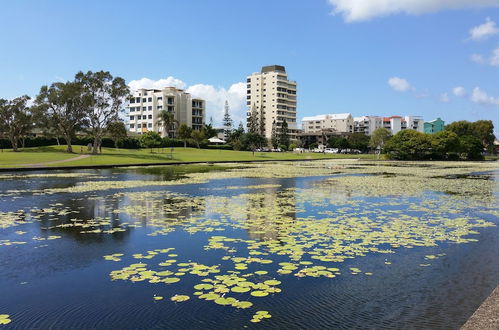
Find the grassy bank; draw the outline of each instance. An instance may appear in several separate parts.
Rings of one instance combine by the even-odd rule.
[[[93,155],[86,153],[86,147],[83,148],[83,153],[81,146],[74,146],[75,153],[71,154],[66,154],[64,146],[49,146],[51,147],[28,148],[18,152],[13,152],[7,149],[0,153],[0,167],[14,167],[59,166],[80,166],[95,165],[156,163],[161,162],[168,163],[187,162],[245,161],[272,160],[326,159],[343,158],[354,158],[373,159],[375,155],[342,155],[311,153],[274,153],[237,151],[225,150],[202,149],[186,148],[175,148],[171,154],[169,148],[161,149],[154,149],[152,153],[150,149],[123,149],[103,148],[101,154]],[[70,160],[85,154],[85,158],[74,160]]]

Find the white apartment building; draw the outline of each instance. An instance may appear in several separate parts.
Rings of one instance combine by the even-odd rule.
[[[174,87],[167,87],[162,89],[140,89],[134,92],[128,103],[127,110],[127,127],[130,132],[140,134],[149,131],[154,131],[159,133],[163,138],[166,131],[161,123],[158,123],[158,115],[160,111],[165,110],[174,114],[174,118],[178,121],[177,129],[180,124],[185,124],[195,130],[200,130],[203,126],[205,122],[205,101],[201,99],[193,99],[190,94]],[[170,137],[175,137],[175,130],[170,128]]]
[[[291,140],[296,138],[297,125],[296,121],[297,107],[297,82],[289,80],[284,66],[272,65],[272,66],[263,66],[261,72],[253,74],[247,77],[247,125],[249,128],[249,120],[253,108],[258,114],[258,120],[264,124],[262,133],[266,138],[270,139],[272,132],[273,123],[275,120],[277,128],[281,126],[284,120],[286,120],[290,134]]]
[[[407,116],[403,117],[399,116],[384,117],[376,116],[364,116],[360,117],[354,117],[354,132],[358,132],[363,133],[367,135],[371,135],[376,128],[385,128],[391,132],[392,136],[402,130],[408,129],[412,129],[420,132],[424,132],[424,121],[422,117],[416,116]]]
[[[341,133],[349,133],[353,132],[354,126],[354,119],[350,113],[342,113],[340,114],[332,114],[320,115],[309,117],[304,117],[302,120],[302,129],[304,133],[317,132],[328,130],[329,131]]]

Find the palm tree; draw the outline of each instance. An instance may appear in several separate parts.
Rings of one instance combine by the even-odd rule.
[[[158,125],[162,125],[166,137],[169,137],[170,131],[171,128],[174,127],[180,123],[174,118],[174,114],[165,110],[159,111],[157,123]]]

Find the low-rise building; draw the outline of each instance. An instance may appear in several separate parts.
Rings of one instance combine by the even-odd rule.
[[[440,132],[444,130],[445,126],[445,122],[440,118],[437,118],[433,120],[428,122],[425,122],[424,125],[424,132],[428,134],[432,134]]]
[[[141,134],[148,131],[154,131],[159,133],[163,138],[167,131],[159,120],[159,112],[163,110],[173,113],[174,117],[178,124],[173,127],[169,130],[170,137],[175,137],[176,129],[180,124],[185,124],[195,130],[200,130],[203,126],[205,122],[206,111],[205,106],[205,100],[194,98],[188,93],[180,89],[173,87],[168,87],[161,89],[140,89],[134,92],[127,106],[127,127],[130,132]]]
[[[402,130],[408,129],[412,129],[420,132],[424,132],[424,122],[422,117],[416,116],[404,116],[406,117],[398,116],[385,117],[375,116],[364,116],[360,117],[354,117],[354,132],[358,132],[363,133],[367,135],[371,135],[376,129],[381,128],[385,128],[389,130],[393,135],[397,133]]]
[[[342,113],[338,114],[330,114],[320,115],[309,117],[304,117],[302,120],[302,128],[304,133],[319,132],[326,130],[329,131],[341,133],[349,133],[353,132],[354,126],[354,121],[352,115],[349,113]]]

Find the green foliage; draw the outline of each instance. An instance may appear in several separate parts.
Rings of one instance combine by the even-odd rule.
[[[130,91],[124,79],[120,77],[113,77],[108,71],[101,71],[95,72],[89,71],[85,73],[81,72],[76,74],[74,83],[81,84],[83,91],[83,95],[87,111],[88,127],[91,134],[94,139],[93,148],[93,153],[96,154],[101,146],[102,138],[105,132],[106,127],[113,121],[117,120],[119,112],[130,95]]]
[[[27,96],[21,96],[10,101],[2,99],[0,99],[0,134],[7,136],[11,143],[13,150],[17,152],[19,140],[27,134],[32,127],[32,117],[30,109],[27,105],[27,103],[30,98]]]
[[[68,154],[73,151],[71,141],[77,131],[88,125],[88,108],[91,102],[90,95],[84,93],[83,83],[74,81],[65,83],[59,82],[54,83],[49,86],[42,86],[35,102],[34,113],[35,119],[39,128],[46,133],[57,136],[62,136],[66,142]]]
[[[211,123],[207,125],[204,125],[202,129],[205,138],[211,138],[217,136],[217,132],[213,127]]]
[[[118,120],[117,121],[111,122],[107,127],[107,132],[108,134],[114,142],[116,148],[118,147],[118,143],[123,140],[127,137],[127,131],[125,125],[122,121]]]
[[[483,159],[482,153],[483,151],[483,146],[481,141],[477,137],[469,135],[466,135],[459,138],[459,150],[462,154],[461,157],[470,160],[479,160]]]
[[[353,133],[353,134],[349,136],[347,140],[350,147],[350,148],[359,150],[363,152],[364,152],[368,151],[369,147],[370,137],[363,133]]]
[[[151,152],[154,147],[158,147],[161,146],[162,142],[161,136],[156,132],[152,131],[148,131],[141,135],[139,139],[140,145],[144,148],[151,148]]]
[[[165,110],[161,110],[158,114],[158,117],[157,124],[162,126],[165,137],[170,137],[170,131],[174,129],[177,124],[178,126],[178,121],[174,118],[174,114]]]
[[[459,136],[458,138],[457,134],[449,130],[445,130],[434,134],[430,136],[431,142],[432,159],[448,159],[451,153],[457,153],[459,149],[460,145]]]
[[[192,130],[191,134],[191,138],[194,142],[199,150],[200,147],[200,143],[205,139],[204,131],[200,130]]]
[[[446,126],[444,130],[450,131],[456,133],[458,137],[473,136],[477,138],[482,144],[483,148],[491,150],[495,139],[494,130],[494,126],[491,120],[479,120],[475,122],[461,121],[454,122]]]
[[[369,146],[370,147],[379,151],[380,152],[382,152],[385,145],[391,137],[391,134],[389,130],[385,128],[379,128],[375,130],[374,130],[370,137]]]
[[[241,151],[242,150],[254,150],[258,148],[260,148],[267,145],[267,141],[266,138],[261,135],[257,133],[246,133],[241,136],[240,140],[242,147]]]
[[[279,143],[279,137],[277,133],[277,126],[275,121],[274,119],[272,126],[271,137],[270,142],[273,148],[275,149],[278,147]]]
[[[184,123],[185,124],[181,124],[177,132],[177,137],[184,141],[184,148],[187,147],[187,141],[191,138],[192,128],[191,128]]]
[[[350,146],[349,141],[345,138],[337,136],[333,136],[328,139],[327,144],[328,147],[333,148],[345,149],[350,148]]]
[[[284,150],[288,150],[290,143],[290,139],[288,125],[287,121],[284,119],[281,125],[280,131],[279,134],[279,144],[285,146]]]

